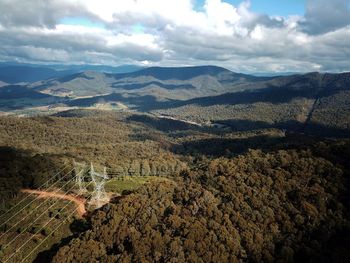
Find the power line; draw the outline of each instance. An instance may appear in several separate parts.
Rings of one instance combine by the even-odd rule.
[[[31,251],[21,262],[21,263],[25,262],[26,259],[35,251],[46,241],[49,237],[61,227],[64,222],[63,220],[52,232],[48,235],[33,249]],[[73,212],[69,215],[68,215],[67,219],[68,218],[74,214],[78,208],[77,206],[77,208],[73,210]],[[4,263],[6,263],[5,261]],[[91,198],[91,195],[90,196]]]
[[[14,209],[22,203],[32,195],[32,194],[31,194],[25,197],[19,202],[14,206],[12,207],[3,214],[0,216],[3,217]],[[40,189],[41,188],[51,180],[53,179],[59,174],[66,169],[69,165],[67,165],[52,177],[36,189]]]
[[[37,197],[35,198],[30,202],[18,211],[14,215],[9,218],[4,222],[3,222],[0,226],[1,227],[7,223],[20,213],[22,211],[37,200],[40,197]],[[57,181],[48,188],[49,189],[51,188],[67,176],[74,170],[74,168],[71,170]]]
[[[53,217],[41,227],[38,231],[33,234],[31,238],[30,238],[18,248],[17,248],[15,252],[10,255],[4,262],[5,263],[6,263],[19,251],[35,237],[35,235],[36,235],[42,231],[51,221],[55,219],[54,217]],[[71,202],[73,202],[71,199],[62,209],[62,210],[66,208]],[[75,211],[79,208],[77,208],[73,210]],[[25,259],[29,256],[27,255]],[[48,236],[50,236],[49,234]]]
[[[21,222],[26,218],[33,213],[34,213],[35,210],[39,208],[49,200],[45,200],[45,201],[36,207],[37,208],[32,209],[32,211],[24,217],[14,225],[10,228],[5,231],[0,237],[4,236],[7,233],[12,229],[19,223]],[[63,186],[58,189],[58,191],[64,188],[67,184],[71,182],[72,181],[67,181]],[[40,198],[40,196],[38,196],[33,200],[36,200]]]
[[[35,222],[37,222],[40,217],[42,216],[50,209],[60,201],[58,200],[56,201],[46,209],[45,209],[43,213],[39,216],[28,226],[24,230],[24,231],[28,230],[30,226],[33,226]],[[33,209],[31,213],[27,214],[24,218],[19,221],[2,235],[1,237],[3,236],[16,226],[17,224],[21,222],[30,215],[37,209],[47,202],[49,200],[46,200],[46,201],[40,204],[37,208]],[[21,235],[19,234],[9,242],[8,242],[4,248],[5,249],[15,241]],[[75,185],[73,185],[69,190],[64,193],[65,194],[67,194],[70,190],[74,188]],[[68,181],[65,185],[60,188],[61,189],[71,181]]]
[[[5,260],[4,263],[8,262],[11,258],[27,244],[32,240],[35,235],[39,233],[54,219],[56,218],[53,218],[51,219],[44,224],[45,225],[41,227],[38,231],[33,234],[31,238],[30,238],[18,248],[17,248],[15,252],[10,255],[10,257]],[[69,201],[64,208],[65,208],[73,201]]]
[[[46,226],[47,226],[57,217],[54,217],[49,220],[28,239],[7,258],[4,262],[5,263],[12,259],[15,255],[25,247],[36,235],[44,230]],[[26,256],[21,262],[23,262],[49,238],[54,232],[58,230],[61,225],[65,222],[65,220],[75,213],[80,207],[79,204],[73,211],[70,215],[66,216],[61,223],[59,223],[57,227],[49,234],[32,250]],[[35,223],[53,207],[60,201],[58,200],[52,204],[46,209],[32,222],[26,227],[24,231],[27,231],[31,227],[33,227]],[[22,220],[18,222],[4,233],[1,237],[8,233],[12,229],[22,221],[26,218],[31,215],[47,201],[45,201],[35,208],[34,208],[32,212],[26,215]],[[1,226],[2,226],[8,222],[40,197],[40,195],[19,210],[19,211],[4,222]],[[57,183],[61,181],[71,173],[74,169],[74,168],[67,173],[57,181],[47,188],[47,190],[53,188]],[[7,248],[15,242],[21,235],[20,233],[11,240],[11,241],[6,244],[4,248]],[[40,189],[43,185],[47,184],[59,174],[68,167],[68,165],[53,177],[51,178],[41,186],[37,189]],[[30,195],[22,200],[18,203],[12,208],[9,210],[13,210],[14,208],[19,206],[19,204],[24,202],[29,196],[36,193],[30,193]],[[62,208],[61,207],[62,211],[67,208],[69,204],[70,204],[75,200],[69,200],[67,204]],[[69,179],[65,184],[58,189],[58,191],[65,187],[69,183],[73,180]],[[73,185],[65,194],[69,193],[75,185]],[[103,177],[107,177],[106,174],[106,170],[104,170]],[[89,182],[86,186],[89,186],[94,181]],[[89,194],[86,198],[90,198],[93,194]],[[78,174],[84,171],[82,169]]]
[[[37,196],[37,197],[33,199],[33,200],[23,207],[12,216],[9,218],[4,222],[0,225],[0,227],[1,227],[7,223],[21,212],[26,208],[33,203],[38,199],[39,199],[39,196]],[[74,170],[72,168],[72,170],[68,172],[65,176],[62,177],[48,188],[47,189],[47,190],[51,188],[59,182],[63,180],[68,175]],[[67,184],[68,183],[64,184],[67,185]],[[63,187],[59,188],[60,189]]]

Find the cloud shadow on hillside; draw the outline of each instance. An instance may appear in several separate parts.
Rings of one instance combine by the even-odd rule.
[[[119,101],[128,105],[132,108],[141,111],[146,111],[168,109],[189,105],[197,105],[203,107],[218,105],[227,105],[250,104],[261,102],[276,104],[287,103],[296,98],[301,98],[314,99],[332,95],[338,92],[338,89],[323,90],[313,87],[306,87],[296,88],[292,86],[280,87],[271,86],[269,87],[253,90],[248,90],[232,93],[227,93],[215,96],[210,96],[197,98],[186,100],[173,100],[161,101],[154,95],[147,95],[123,94],[117,93],[89,98],[76,99],[68,102],[68,106],[90,106],[100,101],[111,102]]]
[[[118,89],[118,88],[126,90],[130,90],[141,89],[151,85],[154,85],[168,90],[183,89],[195,89],[197,88],[190,84],[165,84],[158,81],[150,81],[152,82],[138,83],[134,83],[130,84],[130,83],[119,82],[113,83],[112,87]]]

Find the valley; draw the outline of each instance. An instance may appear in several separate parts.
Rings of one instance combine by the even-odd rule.
[[[122,0],[0,0],[0,263],[336,263],[350,263],[350,0],[269,0]]]
[[[320,135],[324,136],[337,134],[343,138],[350,128],[347,113],[349,109],[348,103],[350,80],[349,73],[333,74],[312,73],[301,75],[266,77],[258,77],[235,73],[223,68],[210,66],[200,67],[168,68],[149,68],[134,72],[114,74],[89,71],[52,79],[16,86],[5,86],[0,89],[0,109],[3,115],[14,114],[24,116],[34,116],[38,114],[53,114],[68,110],[83,109],[121,111],[148,113],[158,116],[166,116],[180,120],[203,124],[215,123],[236,130],[270,127]],[[319,127],[324,127],[323,134],[319,134]]]
[[[0,88],[0,190],[0,260],[7,262],[203,262],[204,258],[211,262],[345,262],[350,260],[348,236],[350,229],[349,204],[349,157],[350,152],[349,129],[349,74],[311,74],[274,77],[257,77],[234,73],[226,69],[208,66],[184,68],[149,68],[129,73],[115,74],[90,71],[26,84],[6,85]]]
[[[239,130],[225,129],[202,126],[172,118],[161,118],[143,113],[76,109],[60,113],[56,116],[21,117],[9,116],[0,118],[1,136],[1,174],[2,200],[8,200],[0,208],[4,213],[25,197],[22,188],[35,189],[52,177],[51,171],[57,171],[68,165],[67,173],[73,167],[72,160],[87,164],[93,162],[98,167],[106,166],[109,179],[105,186],[107,192],[118,194],[99,209],[90,209],[82,219],[76,211],[77,207],[73,203],[67,205],[65,200],[46,198],[47,202],[36,214],[45,213],[36,229],[45,224],[45,217],[52,222],[45,227],[45,231],[35,235],[36,241],[26,243],[13,259],[21,257],[36,247],[30,257],[33,262],[70,262],[96,260],[111,262],[120,260],[135,261],[180,258],[185,261],[194,261],[204,256],[214,261],[236,261],[285,260],[292,256],[296,261],[301,258],[316,259],[322,263],[340,256],[347,259],[347,239],[340,239],[339,232],[349,231],[347,191],[349,169],[348,165],[349,139],[329,139],[300,134],[294,134],[270,127]],[[34,214],[29,214],[23,229],[6,224],[2,231],[12,231],[3,241],[0,256],[6,260],[20,243],[13,242],[10,247],[5,246],[19,233],[25,241],[38,231],[31,229]],[[340,250],[332,250],[329,244],[334,242]],[[68,188],[75,185],[65,179],[61,182],[67,184]],[[39,205],[34,202],[30,207],[34,208]],[[55,218],[56,212],[61,210],[59,217]]]

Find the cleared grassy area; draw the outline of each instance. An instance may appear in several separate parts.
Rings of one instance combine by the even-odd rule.
[[[142,185],[148,182],[155,181],[163,180],[167,180],[166,178],[154,176],[123,176],[125,177],[118,178],[114,178],[105,183],[105,190],[108,192],[122,193],[125,190],[133,191],[140,187]]]

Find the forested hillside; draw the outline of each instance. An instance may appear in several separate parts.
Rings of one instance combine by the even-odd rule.
[[[212,66],[198,66],[196,67],[179,67],[175,68],[157,67],[146,68],[134,72],[113,74],[94,71],[85,71],[40,81],[26,85],[8,86],[0,88],[0,112],[4,115],[12,114],[28,116],[57,113],[71,109],[99,109],[121,111],[134,111],[151,113],[157,116],[166,116],[177,119],[189,121],[208,126],[215,125],[225,125],[236,131],[255,130],[263,128],[276,128],[294,132],[325,136],[348,137],[350,120],[347,114],[350,110],[348,102],[350,83],[350,73],[331,74],[327,73],[311,73],[299,75],[264,77],[259,77],[232,72],[224,68]]]
[[[230,126],[234,130],[248,130],[272,127],[285,129],[290,131],[303,132],[325,136],[333,136],[348,137],[350,132],[349,127],[350,120],[348,114],[350,112],[349,99],[350,78],[349,73],[339,74],[325,74],[312,73],[304,75],[275,78],[267,82],[269,87],[224,94],[223,95],[197,98],[185,101],[169,103],[153,108],[152,112],[156,114],[172,116],[180,119],[193,120],[199,123],[219,123]]]
[[[196,67],[181,67],[177,68],[171,67],[152,67],[129,73],[112,74],[89,71],[57,78],[37,82],[30,85],[31,88],[53,94],[55,91],[63,89],[69,91],[72,97],[89,96],[96,96],[108,93],[129,94],[145,96],[153,96],[157,99],[163,100],[174,99],[186,99],[218,94],[241,89],[240,85],[252,84],[256,82],[268,80],[269,78],[251,76],[232,72],[224,68],[212,66],[200,66]]]
[[[194,165],[193,169],[183,172],[172,181],[151,185],[146,185],[137,191],[96,212],[91,218],[92,228],[61,248],[53,258],[53,262],[216,262],[346,262],[350,261],[349,246],[349,226],[348,201],[349,193],[347,189],[349,172],[348,164],[342,163],[343,154],[349,151],[349,143],[334,144],[330,147],[322,143],[316,146],[321,150],[305,149],[274,150],[267,153],[259,150],[253,150],[233,158],[217,158],[210,160],[203,159]],[[333,163],[320,156],[324,155],[332,157]]]
[[[48,236],[51,226],[38,236],[38,240],[48,237],[46,245],[32,255],[35,262],[230,262],[349,262],[349,222],[349,163],[350,145],[348,140],[326,139],[298,134],[289,134],[271,127],[248,131],[236,131],[198,126],[185,122],[136,113],[121,113],[101,111],[80,110],[60,113],[55,116],[23,118],[13,117],[0,117],[1,158],[0,183],[2,200],[9,200],[0,207],[1,211],[6,211],[24,196],[17,191],[24,187],[37,188],[53,174],[68,165],[67,171],[73,167],[73,160],[107,167],[107,171],[112,180],[107,189],[125,189],[108,204],[86,216],[84,220],[78,219],[66,222],[60,231],[52,237]],[[161,178],[157,180],[146,179],[127,190],[127,182],[115,179],[126,177]],[[0,257],[10,252],[6,249],[0,252]],[[60,207],[47,214],[48,219]],[[26,251],[35,246],[34,242],[29,244]],[[5,225],[4,231],[10,227]],[[25,231],[19,228],[15,231]]]
[[[0,125],[2,132],[0,135],[0,142],[3,147],[12,147],[18,150],[31,151],[32,155],[59,156],[64,160],[71,158],[89,163],[91,161],[100,165],[106,165],[110,172],[116,175],[140,175],[144,176],[153,175],[168,175],[181,170],[184,165],[177,156],[170,152],[171,144],[167,140],[164,134],[154,130],[150,130],[146,127],[135,122],[127,121],[129,114],[124,114],[118,115],[113,113],[99,112],[82,117],[38,117],[17,119],[17,117],[6,117],[0,118]]]
[[[0,263],[304,263],[350,263],[350,0],[268,0],[113,0],[0,0]]]

